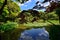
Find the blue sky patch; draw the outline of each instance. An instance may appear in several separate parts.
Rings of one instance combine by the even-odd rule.
[[[31,9],[36,5],[34,4],[38,1],[43,2],[45,0],[30,0],[24,3],[25,4],[20,4],[21,11],[22,10],[26,10]]]

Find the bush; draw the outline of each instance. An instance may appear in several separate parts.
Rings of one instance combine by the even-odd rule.
[[[47,14],[49,20],[50,19],[57,19],[58,21],[58,17],[55,13],[55,11],[51,12]]]
[[[49,31],[50,35],[50,39],[53,40],[60,40],[60,25],[54,25],[56,26],[51,26],[50,29],[50,33]]]
[[[10,22],[0,25],[0,29],[1,33],[3,30],[4,32],[13,30],[17,25],[18,24],[13,22]]]
[[[2,40],[18,40],[18,38],[20,35],[20,34],[23,30],[19,28],[17,28],[18,26],[18,24],[14,22],[7,22],[9,23],[5,23],[1,25],[0,26],[0,36]]]

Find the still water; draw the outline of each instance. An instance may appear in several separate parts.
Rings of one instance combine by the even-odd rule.
[[[44,29],[46,28],[41,28],[35,29],[33,28],[29,30],[25,30],[25,31],[21,33],[21,35],[18,40],[49,40],[49,33]]]

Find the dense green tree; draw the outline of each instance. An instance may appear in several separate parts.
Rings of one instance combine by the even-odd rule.
[[[39,19],[40,17],[39,12],[36,10],[30,9],[28,10],[24,10],[20,13],[18,14],[18,18],[21,18],[21,21],[26,20],[30,22],[34,22],[35,21]],[[32,21],[32,20],[33,20],[34,21]]]
[[[57,10],[56,8],[56,13],[59,17],[59,24],[60,22],[60,8],[58,8]]]
[[[6,1],[1,0],[0,3],[1,3],[0,6],[0,11],[1,9],[0,14],[0,19],[1,23],[2,21],[13,20],[14,20],[18,14],[19,10],[20,12],[20,7],[14,2],[10,0],[7,0],[7,3],[5,5],[4,2]],[[4,6],[2,5],[4,4]],[[2,7],[3,6],[3,9]]]
[[[0,11],[0,15],[1,15],[5,6],[5,4],[6,6],[8,1],[14,1],[12,0],[5,0],[1,2],[3,2],[2,8],[1,6]],[[21,3],[23,3],[29,0],[15,0]]]
[[[53,1],[52,1],[48,7],[47,6],[46,12],[51,12],[56,11],[56,13],[59,17],[59,23],[60,21],[60,2],[57,2],[57,3]],[[51,17],[52,17],[52,16],[51,15]]]
[[[4,8],[7,3],[7,0],[3,1],[3,4],[1,8],[0,9],[0,16],[2,13]]]

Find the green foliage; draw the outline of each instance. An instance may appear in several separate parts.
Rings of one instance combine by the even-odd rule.
[[[0,29],[1,33],[3,30],[4,32],[9,31],[11,31],[16,28],[14,27],[17,27],[17,23],[13,22],[10,22],[0,25]]]
[[[39,14],[41,19],[45,18],[45,15],[48,15],[44,12],[40,11],[39,13],[41,14]]]
[[[2,14],[3,16],[7,16],[9,13],[7,6],[6,8],[5,6]]]
[[[0,0],[0,3],[3,3],[4,1],[5,0]]]
[[[1,16],[0,14],[0,21],[4,22],[9,20],[6,18],[10,18],[9,21],[10,19],[16,20],[13,18],[17,18],[15,17],[17,16],[19,11],[20,11],[20,8],[17,3],[14,2],[10,0],[6,0],[8,1],[7,4],[6,6],[5,4],[3,11]],[[0,7],[2,7],[4,1],[2,0],[0,2],[1,6]],[[11,20],[11,21],[12,21],[13,20]]]
[[[59,20],[59,24],[60,22],[60,8],[57,8],[56,11],[57,16],[58,14]]]
[[[60,8],[57,8],[56,11],[56,13],[59,17],[60,12]]]
[[[11,11],[16,13],[20,11],[20,7],[18,6],[19,5],[12,1],[10,3],[10,0],[7,4],[8,9]]]
[[[25,20],[28,20],[26,21],[31,22],[33,18],[34,17],[30,14],[32,13],[27,12],[23,13],[25,14]]]
[[[40,12],[40,18],[42,19],[46,18],[44,19],[58,19],[58,17],[55,13],[57,12],[54,11],[49,13],[44,12]]]
[[[58,15],[55,14],[55,11],[52,12],[48,13],[47,12],[48,19],[58,19]]]
[[[0,0],[0,10],[3,4],[4,0]]]
[[[51,26],[50,29],[50,33],[49,31],[50,35],[50,39],[53,40],[59,40],[60,38],[60,25],[54,25],[56,26]]]

